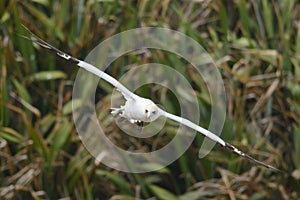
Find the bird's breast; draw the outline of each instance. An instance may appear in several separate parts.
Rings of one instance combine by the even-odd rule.
[[[145,112],[144,105],[139,101],[127,100],[124,107],[125,112],[125,116],[129,119],[131,119],[143,121],[147,121],[146,115]]]

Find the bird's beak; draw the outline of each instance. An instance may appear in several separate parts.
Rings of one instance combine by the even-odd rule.
[[[146,116],[149,120],[151,112],[148,112],[146,115]]]

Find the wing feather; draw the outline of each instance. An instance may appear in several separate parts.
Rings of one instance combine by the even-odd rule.
[[[123,95],[126,100],[128,100],[128,98],[130,98],[134,100],[136,100],[137,95],[136,95],[127,89],[127,88],[114,78],[106,73],[100,70],[94,66],[86,62],[79,60],[79,62],[77,65],[84,69],[101,78],[102,78],[111,84],[119,90]]]
[[[180,117],[177,116],[167,112],[164,112],[163,116],[164,116],[175,121],[180,123],[197,131],[198,132],[199,132],[213,141],[216,142],[222,146],[226,146],[226,142],[216,135],[205,129],[184,118]]]
[[[207,137],[211,140],[217,143],[223,147],[240,156],[254,163],[265,167],[271,169],[278,171],[280,171],[280,170],[272,166],[257,160],[254,158],[241,151],[232,145],[226,142],[216,135],[209,131],[201,127],[186,119],[172,114],[164,111],[162,111],[162,115],[170,119],[182,124],[195,130],[203,135]]]
[[[29,37],[21,35],[21,37],[22,37],[31,41],[55,53],[59,56],[65,59],[74,63],[80,67],[103,79],[108,82],[119,90],[123,95],[126,100],[128,100],[128,98],[132,98],[130,99],[135,100],[137,99],[137,95],[136,95],[127,89],[127,88],[114,78],[96,67],[84,61],[78,59],[54,47],[46,42],[30,31],[27,27],[23,26],[30,34],[33,38],[33,39]]]

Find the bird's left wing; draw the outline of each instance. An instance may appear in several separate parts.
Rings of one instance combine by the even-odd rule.
[[[30,31],[27,27],[23,26],[28,32],[32,37],[32,38],[22,35],[20,36],[31,41],[47,49],[48,49],[64,59],[72,62],[82,68],[103,79],[108,82],[119,90],[127,100],[130,98],[135,101],[137,97],[137,95],[136,95],[130,91],[123,85],[121,83],[111,76],[92,65],[84,61],[78,59],[54,47],[46,42]]]
[[[166,117],[170,119],[180,123],[188,127],[193,129],[207,137],[211,140],[217,143],[223,147],[231,151],[240,156],[241,156],[254,163],[265,167],[271,169],[278,171],[280,171],[280,170],[272,166],[257,160],[254,158],[241,151],[232,145],[226,142],[222,139],[216,135],[209,131],[201,127],[186,119],[169,113],[162,110],[161,112],[162,114],[161,115]]]

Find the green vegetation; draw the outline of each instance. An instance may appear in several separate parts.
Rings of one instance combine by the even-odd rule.
[[[300,18],[300,2],[295,0],[227,1],[174,1],[162,0],[148,1],[80,0],[76,1],[60,0],[8,0],[0,2],[0,64],[1,68],[0,91],[0,199],[183,199],[249,199],[253,200],[266,199],[300,199]],[[133,174],[116,171],[96,162],[82,144],[76,132],[70,108],[72,97],[72,85],[78,69],[60,58],[18,36],[26,33],[21,24],[25,26],[54,46],[74,56],[82,59],[99,43],[109,37],[122,31],[145,26],[167,27],[184,33],[196,40],[208,51],[217,64],[224,79],[227,97],[227,116],[222,136],[226,140],[258,159],[281,169],[287,173],[278,173],[259,167],[216,146],[210,154],[201,160],[197,156],[203,138],[200,134],[191,146],[181,158],[161,170],[143,174]],[[208,127],[210,114],[210,104],[205,86],[198,76],[196,76],[186,62],[180,70],[193,86],[201,107],[201,126]],[[119,146],[126,149],[132,146],[147,150],[155,142],[149,139],[143,143],[138,140],[130,139],[118,129],[114,123],[108,123],[104,131]],[[132,54],[116,60],[106,71],[117,78],[126,72],[128,65],[149,63],[149,58],[142,54]],[[105,110],[110,102],[111,86],[101,82],[98,88],[96,107],[100,121],[105,121],[109,114],[109,110]],[[174,55],[153,50],[152,62],[158,62],[175,67],[178,59]],[[155,141],[157,148],[162,146],[173,136],[174,128],[170,122],[159,141]],[[163,102],[170,112],[176,113],[177,101],[168,93]],[[145,86],[137,91],[141,94],[148,94],[149,88]],[[157,102],[162,102],[161,98],[153,93],[151,97]]]

